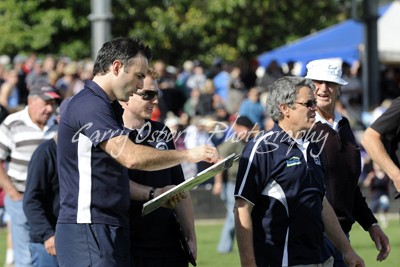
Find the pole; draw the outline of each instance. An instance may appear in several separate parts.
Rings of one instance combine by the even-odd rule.
[[[372,108],[376,107],[380,101],[380,88],[379,81],[380,75],[378,54],[377,25],[378,17],[377,0],[364,0],[364,14],[363,19],[365,26],[365,51],[363,65],[363,85],[364,89],[363,98],[363,110],[368,111]]]
[[[104,43],[111,40],[111,24],[110,22],[113,17],[111,10],[111,0],[91,0],[91,7],[92,13],[88,17],[91,22],[92,42],[92,58],[95,59],[97,53]]]

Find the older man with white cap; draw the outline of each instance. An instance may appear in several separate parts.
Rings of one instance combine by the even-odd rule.
[[[306,77],[314,81],[315,87],[315,96],[318,108],[313,131],[320,135],[327,136],[317,144],[322,152],[325,169],[325,177],[326,195],[328,200],[334,209],[343,230],[348,238],[352,226],[356,220],[362,226],[365,231],[368,231],[379,252],[377,259],[379,261],[385,260],[390,251],[390,247],[388,237],[384,234],[372,212],[369,208],[365,200],[357,183],[361,172],[361,160],[360,149],[352,132],[348,119],[335,110],[335,105],[340,92],[341,85],[346,85],[348,82],[342,79],[342,72],[340,62],[328,59],[310,61],[307,65],[307,73]],[[341,255],[328,239],[325,239],[326,253],[330,253],[335,258],[335,262],[334,266],[346,266]]]

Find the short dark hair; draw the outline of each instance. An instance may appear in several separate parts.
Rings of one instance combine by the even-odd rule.
[[[132,62],[132,59],[136,57],[140,54],[144,56],[149,60],[151,59],[152,55],[151,49],[148,45],[144,44],[141,38],[119,37],[115,39],[108,42],[104,43],[102,47],[99,51],[95,60],[93,70],[93,75],[95,76],[99,74],[102,75],[106,74],[109,70],[109,66],[116,60],[120,60],[124,66],[124,69],[129,68]]]

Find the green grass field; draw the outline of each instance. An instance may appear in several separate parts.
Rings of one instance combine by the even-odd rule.
[[[382,262],[377,262],[376,257],[378,253],[368,233],[363,230],[358,224],[354,225],[350,235],[352,246],[356,251],[364,260],[367,267],[396,267],[400,266],[400,235],[399,237],[400,227],[399,218],[397,214],[391,217],[389,224],[389,227],[384,230],[391,242],[391,252],[388,258]],[[198,266],[203,267],[221,267],[225,266],[234,267],[240,267],[240,262],[238,252],[235,246],[234,252],[230,254],[226,254],[222,255],[217,253],[216,249],[222,227],[222,222],[209,224],[211,223],[196,222],[196,227],[198,242]]]
[[[222,267],[226,266],[233,267],[239,267],[240,264],[238,252],[236,246],[233,253],[221,255],[217,253],[216,249],[222,227],[223,220],[211,221],[198,220],[196,223],[196,228],[198,240],[198,258],[197,262],[199,267]],[[365,261],[367,267],[395,267],[400,266],[400,239],[399,235],[400,225],[398,215],[393,215],[388,228],[384,229],[385,233],[389,236],[391,244],[391,253],[386,261],[382,262],[377,262],[376,259],[377,252],[370,238],[368,233],[363,230],[358,224],[354,225],[351,235],[351,241],[353,246],[357,252]],[[6,231],[3,227],[0,231],[0,266],[3,266],[6,243],[5,239],[6,235]]]

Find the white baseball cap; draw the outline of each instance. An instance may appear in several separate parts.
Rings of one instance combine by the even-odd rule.
[[[337,61],[328,59],[319,59],[321,60],[316,60],[309,62],[306,66],[307,70],[307,74],[305,77],[313,80],[333,82],[342,85],[348,84],[348,82],[341,78],[342,74],[341,64]]]

